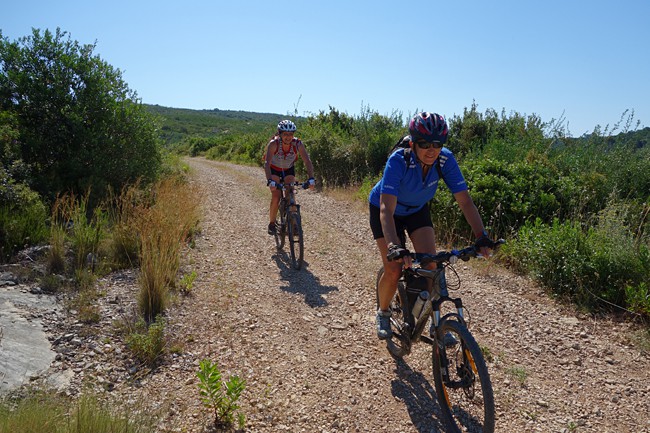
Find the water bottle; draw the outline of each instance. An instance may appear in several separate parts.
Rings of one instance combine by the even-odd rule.
[[[429,297],[429,293],[426,291],[421,291],[416,299],[412,309],[412,314],[416,321],[420,318],[420,314],[422,313],[423,309],[424,306]]]

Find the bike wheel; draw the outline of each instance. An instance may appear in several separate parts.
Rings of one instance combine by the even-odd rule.
[[[443,320],[437,330],[437,344],[433,344],[433,372],[435,387],[442,413],[450,432],[475,432],[490,433],[494,431],[495,419],[494,396],[488,371],[480,348],[467,328],[461,323],[456,320]],[[443,338],[449,332],[456,340],[456,344],[444,345]]]
[[[410,337],[408,334],[409,326],[405,321],[404,312],[405,308],[402,303],[400,297],[400,290],[398,289],[392,299],[389,306],[391,313],[391,321],[392,337],[386,341],[388,351],[395,357],[400,358],[410,353],[411,346],[410,341]],[[379,282],[384,272],[383,265],[378,272],[376,280],[376,300],[377,310],[379,307]],[[398,284],[404,284],[401,280]]]
[[[286,227],[287,227],[285,214],[281,213],[279,222],[276,221],[276,229],[275,236],[274,234],[277,249],[280,250],[282,249],[285,243],[286,233]]]
[[[291,212],[288,214],[287,225],[287,229],[289,241],[290,253],[291,258],[294,269],[298,270],[302,267],[304,255],[304,251],[303,230],[302,230],[300,214],[296,212]]]

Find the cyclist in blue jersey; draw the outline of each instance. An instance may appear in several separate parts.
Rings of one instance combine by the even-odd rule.
[[[377,334],[380,339],[386,339],[392,336],[389,304],[395,293],[402,268],[412,263],[406,246],[406,231],[416,252],[436,254],[434,229],[427,204],[435,195],[441,176],[458,203],[477,240],[476,244],[485,256],[489,256],[489,239],[480,215],[469,194],[467,185],[452,152],[444,147],[448,134],[448,126],[443,116],[435,113],[421,112],[409,121],[409,148],[401,148],[390,154],[382,178],[373,188],[369,196],[370,225],[383,261],[384,272],[379,282],[379,307],[376,318]]]

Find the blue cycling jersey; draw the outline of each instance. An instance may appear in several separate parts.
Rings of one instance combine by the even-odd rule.
[[[440,179],[436,169],[430,169],[425,180],[422,180],[423,173],[421,165],[416,162],[415,155],[411,152],[411,159],[408,169],[404,156],[405,149],[400,148],[389,156],[382,178],[373,188],[369,196],[369,202],[373,205],[379,207],[381,194],[397,195],[398,201],[394,215],[401,216],[411,215],[419,210],[434,197]],[[439,156],[439,161],[445,183],[453,194],[467,190],[467,185],[456,160],[451,151],[443,147]]]

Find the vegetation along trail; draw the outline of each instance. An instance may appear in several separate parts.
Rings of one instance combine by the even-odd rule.
[[[395,361],[374,334],[374,280],[379,263],[364,208],[317,193],[300,191],[298,195],[305,233],[305,269],[294,271],[285,252],[277,253],[272,238],[265,233],[269,194],[260,169],[194,158],[190,160],[194,181],[201,185],[205,205],[202,229],[187,265],[198,273],[192,293],[171,314],[172,330],[185,345],[182,357],[195,367],[204,358],[218,362],[225,375],[238,374],[248,382],[242,403],[249,430],[262,432],[365,431],[419,432],[442,431],[430,370],[429,352],[424,344],[402,361]],[[541,291],[524,278],[514,276],[494,265],[476,261],[457,267],[463,281],[462,294],[471,316],[471,329],[488,354],[497,405],[497,432],[650,431],[650,361],[631,342],[632,330],[628,325],[581,315],[548,299]],[[191,372],[176,365],[176,370],[164,365],[150,380],[178,406],[172,410],[193,429],[210,422],[210,414],[201,409]]]

